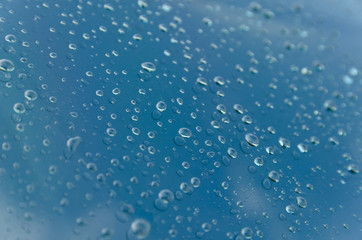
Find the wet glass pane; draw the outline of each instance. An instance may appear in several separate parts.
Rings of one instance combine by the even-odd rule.
[[[362,213],[361,142],[362,130],[361,107],[362,3],[357,0],[286,1],[126,0],[67,0],[61,1],[5,0],[0,2],[0,134],[0,240],[94,240],[117,239],[137,240],[230,239],[304,240],[309,239],[360,239],[362,235]]]

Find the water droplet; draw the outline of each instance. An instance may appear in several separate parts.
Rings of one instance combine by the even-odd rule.
[[[174,195],[172,191],[168,189],[164,189],[160,191],[158,195],[158,198],[168,202],[173,202],[174,200]]]
[[[304,198],[300,196],[298,196],[296,197],[297,203],[301,208],[306,208],[307,206],[307,200]]]
[[[200,186],[201,182],[199,178],[195,177],[192,177],[190,182],[192,183],[190,184],[194,185],[192,186],[196,188]]]
[[[246,239],[251,239],[253,235],[253,231],[252,229],[248,227],[244,227],[241,231],[242,236]]]
[[[228,148],[227,152],[230,157],[232,158],[236,158],[237,156],[237,151],[233,148]]]
[[[291,145],[289,140],[288,140],[284,138],[280,137],[278,143],[279,141],[280,146],[286,148],[290,148]]]
[[[165,111],[167,108],[167,106],[165,102],[161,101],[159,101],[156,105],[157,110],[161,112]]]
[[[245,138],[246,140],[251,146],[256,147],[258,146],[259,142],[259,140],[257,136],[253,134],[249,133],[245,135]]]
[[[337,111],[337,107],[336,103],[330,100],[326,100],[328,101],[325,101],[323,105],[326,110],[334,112]]]
[[[256,157],[254,160],[254,164],[257,166],[263,166],[263,159],[260,157]]]
[[[212,226],[210,223],[203,223],[201,227],[204,231],[205,232],[209,232],[211,230]]]
[[[263,178],[262,185],[266,190],[270,190],[272,188],[272,184],[270,179],[269,178],[265,178],[264,180]]]
[[[224,78],[220,76],[216,76],[215,78],[214,76],[214,82],[219,85],[223,86],[225,83],[225,82]]]
[[[350,164],[347,166],[347,170],[352,173],[357,174],[359,173],[359,166],[355,164]]]
[[[180,185],[180,190],[185,193],[189,193],[191,190],[191,189],[190,185],[185,182],[182,182]]]
[[[295,214],[297,210],[295,206],[296,205],[294,205],[290,204],[292,205],[287,205],[286,208],[286,212],[290,214]]]
[[[219,106],[218,104],[216,108],[220,113],[225,114],[226,114],[226,107],[222,104],[219,104]]]
[[[207,80],[206,79],[202,77],[198,77],[196,80],[196,82],[200,84],[200,85],[207,86]]]
[[[248,115],[246,115],[242,117],[242,121],[246,124],[251,124],[252,122],[252,118]]]
[[[233,108],[237,113],[242,114],[243,114],[244,111],[242,106],[239,104],[235,104],[234,103]]]
[[[0,59],[0,70],[7,72],[10,72],[14,71],[15,67],[12,61],[7,59]]]
[[[151,229],[151,225],[150,224],[147,220],[143,219],[135,219],[132,223],[130,229],[130,234],[138,239],[143,239],[147,237],[148,236]]]
[[[267,128],[268,130],[271,134],[275,134],[276,132],[275,128],[271,126],[270,126]]]
[[[15,43],[16,41],[16,37],[14,35],[10,34],[9,34],[5,36],[5,40],[10,43]]]
[[[308,152],[308,148],[306,144],[303,144],[301,143],[297,145],[298,148],[301,153],[305,153]]]
[[[149,62],[145,62],[141,64],[142,68],[147,71],[150,72],[154,72],[156,69],[156,67],[153,63]]]
[[[24,93],[25,98],[30,101],[33,101],[37,99],[37,97],[38,97],[36,92],[32,90],[26,90]]]
[[[16,103],[15,105],[14,103],[13,109],[16,113],[21,114],[25,113],[26,110],[24,105],[21,103]]]
[[[72,152],[76,151],[77,148],[81,141],[81,137],[77,136],[69,139],[68,139],[66,144],[69,150]]]
[[[184,137],[185,138],[190,138],[192,135],[192,133],[190,129],[186,128],[180,128],[178,132],[180,136]]]
[[[273,170],[269,172],[268,176],[271,180],[275,182],[279,182],[280,176],[278,172],[277,174],[277,172]]]

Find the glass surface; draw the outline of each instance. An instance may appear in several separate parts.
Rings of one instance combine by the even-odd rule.
[[[192,239],[219,240],[264,239],[268,240],[343,239],[359,240],[362,235],[361,121],[362,3],[356,0],[276,1],[144,0],[66,0],[62,1],[6,0],[0,2],[0,106],[1,110],[0,173],[0,240],[65,240],[142,239],[151,240]]]

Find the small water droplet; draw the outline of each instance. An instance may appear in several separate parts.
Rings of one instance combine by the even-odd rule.
[[[253,235],[253,231],[252,229],[248,227],[244,227],[241,231],[242,236],[246,239],[251,239]]]
[[[136,237],[138,239],[142,239],[146,238],[149,234],[151,229],[151,225],[150,224],[147,220],[139,218],[134,220],[131,225],[129,234],[132,236]]]
[[[307,206],[307,200],[304,198],[300,196],[298,196],[296,197],[297,203],[301,208],[306,208]]]
[[[268,176],[271,180],[275,182],[279,182],[280,176],[278,172],[277,174],[277,172],[273,170],[269,172]]]
[[[185,138],[190,138],[192,135],[192,133],[190,129],[186,128],[180,128],[178,132],[180,136],[184,137]]]
[[[0,70],[1,70],[5,72],[10,72],[14,71],[15,67],[12,61],[7,59],[0,59]]]
[[[257,136],[253,134],[249,133],[245,135],[245,138],[246,140],[251,146],[256,147],[258,146],[259,142],[259,140]]]
[[[141,64],[142,68],[147,71],[150,72],[154,72],[156,69],[156,67],[153,63],[149,62],[145,62]]]
[[[167,108],[167,106],[165,102],[161,101],[159,101],[156,105],[157,110],[161,112],[165,111]]]

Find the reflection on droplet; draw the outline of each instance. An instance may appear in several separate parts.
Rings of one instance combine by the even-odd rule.
[[[245,138],[248,143],[252,146],[257,147],[259,143],[259,140],[257,136],[253,134],[249,133],[245,135]]]

